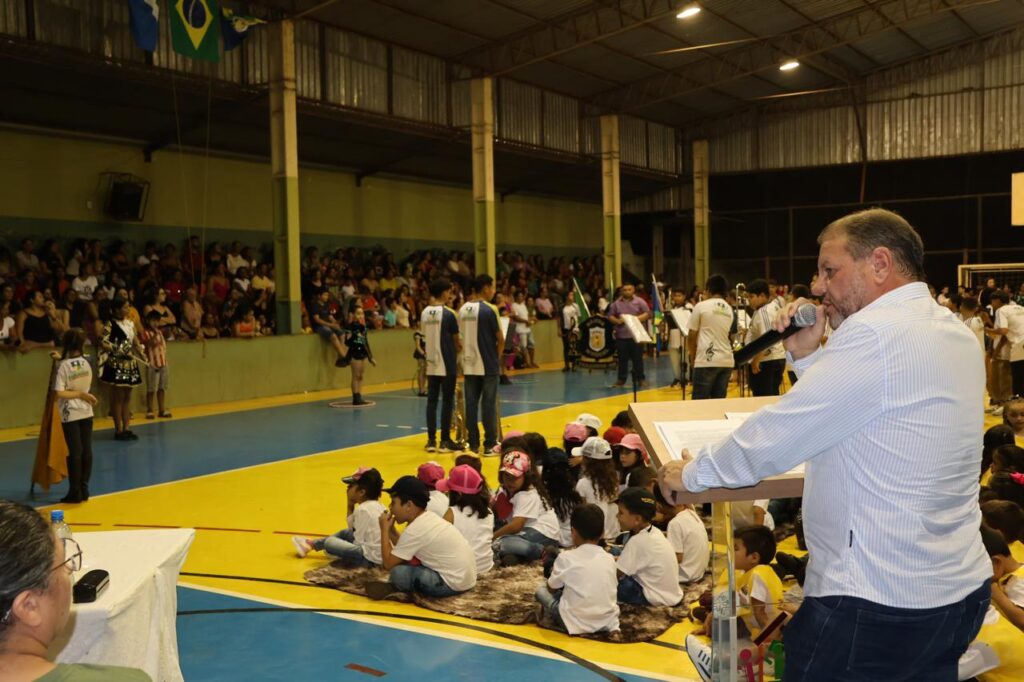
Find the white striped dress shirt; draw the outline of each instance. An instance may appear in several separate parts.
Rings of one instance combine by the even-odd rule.
[[[696,493],[712,487],[742,488],[806,462],[803,514],[806,539],[811,558],[804,588],[807,597],[847,595],[898,608],[933,608],[958,602],[993,575],[980,535],[979,476],[983,429],[984,366],[974,336],[948,309],[938,306],[923,283],[911,283],[887,293],[845,320],[824,348],[791,364],[801,380],[775,404],[758,411],[721,443],[704,448],[683,472],[685,488]]]

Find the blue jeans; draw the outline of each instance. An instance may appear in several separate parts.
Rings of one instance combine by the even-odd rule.
[[[905,609],[889,607],[858,598],[843,596],[807,598],[785,631],[784,639],[786,653],[785,682],[814,682],[821,680],[840,682],[956,682],[958,674],[958,661],[980,629],[990,601],[990,581],[986,580],[983,585],[962,600],[950,605],[931,609]]]
[[[618,358],[618,368],[617,381],[623,384],[626,380],[630,362],[632,362],[632,377],[634,382],[638,383],[645,380],[643,358],[643,347],[631,338],[629,339],[615,339],[616,350]]]
[[[551,592],[546,584],[542,584],[535,592],[535,598],[541,605],[545,614],[550,617],[556,627],[565,632],[566,627],[560,615],[559,607],[562,590],[558,590]]]
[[[422,565],[414,566],[407,564],[401,564],[391,570],[389,576],[389,582],[402,592],[417,592],[432,597],[448,597],[461,593],[454,590],[447,585],[439,573]]]
[[[624,576],[618,581],[617,596],[617,602],[622,603],[643,606],[648,606],[650,605],[644,594],[642,587],[638,581],[631,576]]]
[[[441,403],[441,416],[440,435],[442,443],[450,440],[450,434],[454,401],[456,378],[455,374],[442,376],[428,376],[427,419],[428,440],[434,443],[437,430],[437,410],[439,398]]]
[[[729,378],[733,370],[729,368],[703,367],[693,369],[693,400],[726,398]]]
[[[484,447],[489,449],[497,443],[497,427],[498,423],[496,402],[497,390],[499,375],[480,376],[474,375],[465,375],[464,387],[465,413],[469,449],[475,452],[480,446],[480,436],[478,420],[478,415],[481,410],[484,429]]]
[[[495,544],[495,561],[500,562],[501,557],[507,555],[519,557],[531,561],[536,560],[540,558],[546,546],[558,546],[558,540],[549,538],[533,528],[525,528],[517,534],[502,536]]]
[[[354,532],[350,529],[345,529],[335,534],[313,542],[314,549],[326,551],[325,552],[344,561],[354,567],[373,567],[377,565],[364,558],[362,546],[354,544]]]

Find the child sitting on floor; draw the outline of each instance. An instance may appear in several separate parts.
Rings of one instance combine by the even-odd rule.
[[[468,542],[454,526],[435,514],[426,512],[430,493],[425,484],[415,476],[402,476],[386,491],[391,497],[390,511],[385,511],[378,519],[381,536],[381,565],[390,571],[388,581],[369,581],[364,585],[368,598],[380,600],[397,591],[416,592],[432,597],[453,596],[473,588],[477,581],[476,559]],[[408,524],[400,536],[395,527],[396,522]]]
[[[436,514],[449,522],[453,522],[453,516],[450,510],[448,495],[436,489],[436,483],[444,477],[444,468],[435,461],[429,461],[418,466],[417,477],[429,489],[429,501],[426,510]]]
[[[1012,396],[1003,406],[1003,423],[1011,427],[1018,442],[1024,443],[1024,397],[1018,396]]]
[[[620,489],[637,486],[635,482],[630,481],[630,474],[634,471],[648,467],[648,459],[645,447],[639,435],[635,434],[626,434],[617,445],[612,445],[615,456],[616,467],[619,473]]]
[[[558,520],[553,509],[548,506],[536,488],[536,474],[532,468],[529,456],[524,452],[512,450],[504,455],[499,475],[502,486],[509,496],[512,506],[511,518],[508,523],[495,531],[493,537],[496,560],[505,566],[532,561],[540,558],[545,547],[558,545],[559,529]]]
[[[636,433],[630,416],[628,410],[623,410],[618,412],[611,422],[611,426],[620,428],[629,433]]]
[[[535,597],[541,605],[543,613],[550,617],[556,626],[571,635],[601,632],[613,632],[619,629],[619,609],[616,599],[616,571],[614,559],[599,546],[604,529],[604,515],[601,508],[592,504],[581,504],[572,511],[570,523],[573,549],[560,552],[552,567],[545,583],[536,590]]]
[[[573,422],[583,424],[587,429],[587,437],[594,437],[598,436],[603,424],[601,420],[595,415],[588,413],[580,413]]]
[[[1012,428],[1005,424],[999,424],[988,429],[984,434],[983,443],[981,475],[980,485],[987,486],[992,474],[991,468],[993,461],[993,454],[996,449],[1003,445],[1011,445],[1015,444],[1015,438]]]
[[[387,510],[379,501],[383,485],[382,477],[377,469],[360,467],[352,475],[341,479],[347,486],[347,515],[348,527],[331,536],[313,540],[297,536],[291,538],[299,558],[305,557],[309,551],[323,551],[355,567],[371,567],[381,564],[379,516]]]
[[[662,532],[650,525],[656,510],[656,502],[653,494],[647,488],[627,488],[618,496],[618,522],[622,529],[629,532],[630,536],[617,561],[619,581],[617,591],[617,598],[620,603],[659,606],[674,606],[682,600],[683,594],[678,581],[678,563],[672,549]]]
[[[582,446],[572,449],[572,456],[583,456],[582,473],[576,486],[577,491],[585,503],[596,504],[605,511],[605,540],[614,540],[620,531],[617,515],[616,500],[619,494],[619,477],[613,460],[610,446],[604,439],[594,436],[587,439]]]
[[[475,555],[478,575],[493,569],[493,552],[491,547],[494,522],[489,506],[490,496],[483,477],[474,467],[468,464],[460,464],[451,470],[447,479],[437,480],[436,491],[448,494],[451,506],[449,512],[453,517],[452,523],[467,540]]]
[[[666,536],[676,556],[679,567],[678,577],[679,583],[688,583],[700,580],[709,567],[710,555],[710,545],[708,532],[703,522],[692,505],[680,504],[665,510],[670,519],[667,524]],[[656,490],[655,498],[659,497]]]
[[[1024,510],[1015,503],[1007,500],[993,500],[982,503],[981,507],[984,523],[991,528],[1000,532],[1006,541],[1014,558],[1018,561],[1024,562]]]
[[[969,680],[976,679],[980,682],[1013,682],[1024,679],[1024,633],[1002,612],[1002,608],[1015,609],[1015,605],[1005,603],[1005,596],[997,583],[993,584],[993,602],[988,608],[977,636],[959,660],[958,671],[958,680]],[[1006,543],[998,532],[983,525],[981,529],[983,541],[993,563],[994,577],[998,584],[1003,563],[1009,558]],[[1005,606],[999,606],[1002,600]]]
[[[542,477],[549,500],[559,521],[559,546],[564,547],[573,547],[573,542],[571,531],[571,518],[573,510],[583,502],[573,483],[567,456],[561,449],[551,448],[547,453],[542,472]]]
[[[736,585],[738,605],[737,613],[746,627],[750,638],[755,638],[779,613],[784,591],[781,581],[770,565],[776,554],[776,543],[773,532],[763,525],[755,525],[738,529],[734,533],[734,565],[737,572]]]

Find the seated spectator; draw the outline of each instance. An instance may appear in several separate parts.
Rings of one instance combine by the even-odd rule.
[[[274,293],[276,286],[274,281],[270,274],[270,266],[266,263],[262,263],[257,266],[256,274],[252,277],[251,284],[252,288],[258,292],[268,291],[270,293]]]
[[[549,295],[547,285],[541,286],[538,294],[534,301],[535,311],[537,319],[552,319],[554,315],[554,304]]]
[[[160,327],[165,328],[177,326],[177,318],[166,304],[167,298],[167,292],[162,287],[151,294],[143,308],[142,315],[147,316],[152,310],[161,314]]]
[[[212,267],[212,273],[208,279],[206,289],[206,297],[215,305],[219,305],[226,300],[231,289],[231,283],[227,276],[226,266],[222,263]]]
[[[72,281],[72,287],[78,295],[79,300],[85,301],[89,301],[93,300],[94,293],[99,285],[98,280],[94,273],[94,265],[88,262],[83,265],[82,272]]]
[[[67,624],[71,607],[72,573],[82,567],[83,559],[81,551],[74,540],[59,540],[38,511],[22,504],[0,500],[0,598],[0,671],[5,682],[73,682],[79,680],[103,680],[107,682],[143,682],[151,679],[146,673],[134,669],[86,664],[55,664],[48,659],[48,647],[57,639]]]
[[[325,289],[321,289],[318,298],[310,300],[308,307],[310,319],[314,329],[321,337],[331,343],[338,355],[335,366],[342,367],[346,365],[347,349],[342,342],[343,327],[329,311],[329,303],[330,293]]]
[[[16,323],[14,318],[11,314],[11,304],[7,301],[0,301],[0,349],[7,349],[13,347],[17,340],[17,336]]]
[[[52,302],[46,302],[42,292],[36,291],[29,295],[25,301],[25,306],[16,317],[16,335],[19,351],[24,353],[35,348],[45,347],[50,348],[54,347],[56,337],[63,332],[56,308]]]
[[[181,329],[189,338],[196,339],[199,333],[199,329],[202,325],[203,315],[203,308],[197,297],[197,292],[193,286],[186,290],[184,300],[182,304],[182,312]]]
[[[238,268],[232,283],[232,287],[240,291],[244,294],[248,293],[251,286],[251,280],[249,276],[249,271],[247,267],[243,266]]]
[[[258,322],[256,322],[255,315],[252,309],[248,309],[236,319],[233,325],[233,336],[239,338],[254,338],[260,335]]]
[[[394,299],[389,297],[384,299],[383,328],[391,329],[397,326],[397,316],[395,311],[397,307],[397,303]]]
[[[15,255],[15,259],[17,270],[37,272],[40,270],[40,262],[38,257],[34,252],[35,246],[32,239],[26,237],[21,244],[21,248]]]
[[[199,328],[198,335],[198,339],[214,339],[220,337],[219,325],[214,314],[208,311],[203,318],[202,326]]]

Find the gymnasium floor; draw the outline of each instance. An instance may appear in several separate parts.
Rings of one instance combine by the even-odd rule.
[[[194,527],[198,531],[178,587],[180,661],[186,680],[365,680],[379,672],[394,680],[419,679],[431,674],[460,679],[574,680],[605,679],[696,679],[696,674],[681,646],[691,625],[678,624],[652,644],[612,645],[574,638],[532,626],[506,626],[453,617],[402,604],[373,601],[303,583],[303,572],[327,562],[317,553],[301,560],[293,554],[290,534],[325,535],[344,527],[344,488],[338,479],[361,465],[377,466],[389,482],[433,457],[448,469],[454,456],[424,453],[423,414],[425,399],[415,397],[408,385],[389,385],[364,391],[377,405],[366,409],[330,409],[327,404],[345,391],[176,410],[174,420],[136,423],[137,443],[112,442],[109,420],[96,420],[93,497],[87,504],[66,506],[68,519],[77,532],[148,527]],[[546,371],[519,374],[512,386],[501,387],[503,427],[538,431],[557,444],[564,424],[586,410],[607,422],[632,399],[626,390],[609,388],[613,375]],[[0,496],[24,501],[34,449],[34,428],[0,431]],[[667,357],[647,363],[651,389],[639,393],[639,401],[677,400]],[[50,506],[66,492],[61,484],[34,502]],[[486,458],[483,469],[489,481],[496,482],[497,458]]]

